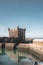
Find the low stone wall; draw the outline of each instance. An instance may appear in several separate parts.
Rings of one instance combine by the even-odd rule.
[[[29,44],[29,48],[31,53],[36,56],[43,61],[43,46],[38,45],[34,44]]]
[[[12,50],[14,46],[14,43],[6,43],[5,48],[6,49],[7,49],[10,50],[8,49]]]
[[[12,50],[14,46],[14,43],[5,43],[5,49]],[[3,43],[0,43],[0,50],[1,48],[1,47]]]
[[[43,44],[43,42],[39,41],[41,42],[37,41],[33,41],[33,44],[36,44],[42,46]]]
[[[43,39],[34,39],[33,42],[33,44],[37,44],[38,45],[43,46]]]
[[[29,44],[25,43],[27,44],[21,43],[18,45],[18,48],[29,48]]]
[[[36,56],[43,61],[43,46],[38,45],[33,43],[34,44],[19,44],[18,48],[21,49],[25,48],[24,49],[23,51],[26,49],[30,50],[30,54],[31,53]]]

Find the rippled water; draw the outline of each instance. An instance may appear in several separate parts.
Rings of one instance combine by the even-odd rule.
[[[13,64],[11,65],[17,65],[18,64],[20,59],[23,58],[27,58],[31,60],[32,60],[32,62],[38,61],[39,63],[40,61],[40,60],[32,55],[32,54],[21,51],[17,50],[10,50],[0,49],[0,65],[6,65],[9,64],[10,61],[10,65]],[[5,61],[5,64],[4,63]],[[12,62],[13,62],[14,63],[12,63]],[[6,63],[7,63],[8,64],[6,64]]]

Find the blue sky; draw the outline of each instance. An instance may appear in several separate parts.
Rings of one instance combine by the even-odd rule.
[[[9,26],[11,28],[16,28],[16,26],[18,26],[22,28],[26,28],[26,37],[43,37],[43,0],[0,0],[0,36],[8,36],[8,30]]]

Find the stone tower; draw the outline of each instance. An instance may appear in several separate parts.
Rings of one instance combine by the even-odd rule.
[[[20,38],[18,39],[25,40],[25,31],[26,29],[19,28],[19,27],[18,25],[16,29],[12,29],[8,28],[9,33],[9,37]]]

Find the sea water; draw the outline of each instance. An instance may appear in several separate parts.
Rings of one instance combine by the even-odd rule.
[[[22,63],[21,62],[25,61],[25,65],[27,62],[27,60],[33,65],[35,61],[39,62],[40,64],[41,65],[42,64],[43,65],[43,63],[40,61],[42,60],[40,60],[31,54],[23,51],[19,51],[18,49],[16,50],[10,50],[0,49],[0,65],[10,65],[8,64],[12,65],[22,65]],[[20,64],[20,63],[21,63],[21,64]]]

